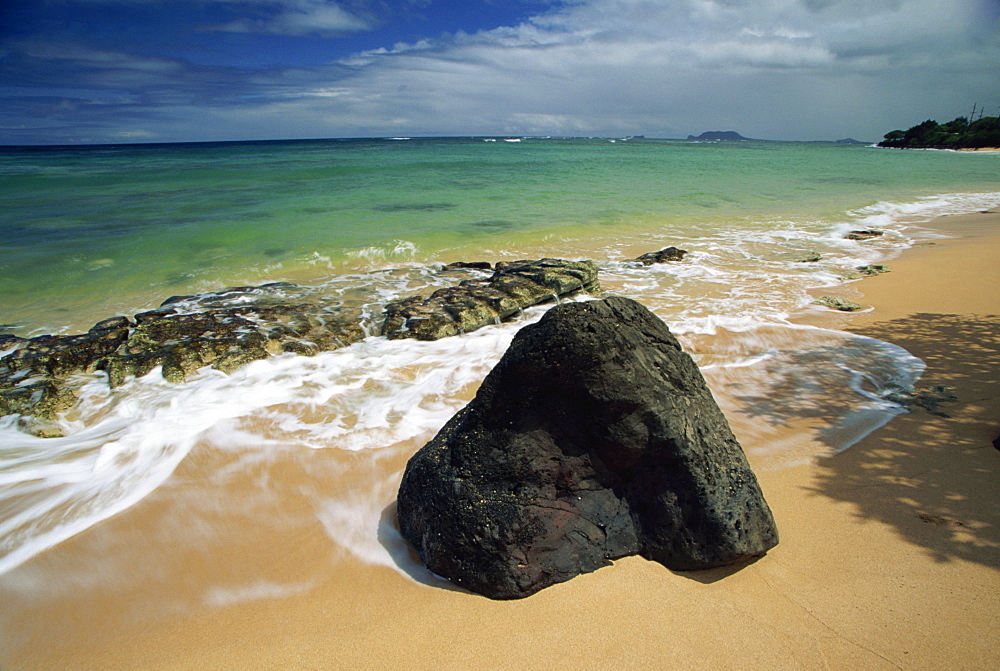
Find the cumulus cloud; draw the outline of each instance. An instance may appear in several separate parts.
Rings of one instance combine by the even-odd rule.
[[[735,129],[748,136],[778,139],[834,139],[847,136],[875,140],[888,130],[934,117],[953,118],[977,101],[998,107],[1000,50],[996,18],[980,0],[569,0],[541,5],[536,15],[522,22],[473,33],[445,34],[357,53],[318,66],[246,69],[197,67],[185,62],[87,50],[63,53],[62,68],[71,60],[93,90],[116,88],[122,114],[147,115],[148,123],[130,125],[157,131],[160,139],[267,138],[439,134],[645,135],[675,137],[707,130]],[[249,12],[244,24],[232,22],[225,28],[297,36],[365,30],[374,25],[360,7],[316,0],[251,0],[260,12]],[[35,50],[38,62],[55,63],[59,55]],[[148,84],[137,83],[136,73],[145,70]]]
[[[758,0],[753,3],[717,0],[679,0],[667,3],[644,0],[597,0],[570,4],[519,25],[365,54],[349,63],[357,69],[339,82],[353,93],[349,101],[329,104],[331,113],[370,120],[356,132],[373,128],[372,118],[405,118],[412,128],[432,132],[441,126],[465,132],[580,133],[647,133],[679,135],[711,128],[735,127],[747,134],[784,139],[861,135],[872,139],[913,115],[937,114],[958,88],[960,98],[981,95],[974,87],[997,81],[989,62],[998,62],[998,45],[977,34],[973,3],[943,3],[927,0]],[[980,79],[963,87],[941,68],[962,62],[969,74]],[[301,112],[310,115],[313,105],[304,101]]]

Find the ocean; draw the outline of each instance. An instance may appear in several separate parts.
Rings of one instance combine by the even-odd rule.
[[[889,261],[908,247],[940,236],[929,225],[935,217],[1000,207],[1000,154],[884,150],[836,143],[704,142],[640,139],[493,138],[368,139],[118,146],[0,148],[0,332],[22,336],[83,332],[100,319],[153,309],[168,297],[284,280],[363,309],[368,338],[347,348],[310,357],[287,354],[251,364],[228,375],[209,368],[177,385],[155,372],[111,390],[100,372],[80,381],[79,404],[59,421],[65,437],[42,439],[18,431],[16,415],[0,419],[0,601],[37,604],[90,594],[156,591],[156,599],[136,599],[128,617],[155,607],[170,614],[305,593],[321,578],[311,569],[278,569],[254,555],[258,543],[302,543],[330,554],[329,571],[345,561],[391,568],[404,580],[426,580],[392,527],[392,505],[405,460],[467,402],[520,328],[539,318],[549,306],[532,307],[516,320],[436,342],[390,341],[376,335],[384,303],[455,283],[440,267],[448,262],[556,258],[594,260],[606,291],[638,299],[664,319],[702,369],[756,469],[780,468],[843,450],[905,409],[891,399],[917,383],[924,364],[893,344],[808,324],[821,311],[809,291],[842,295],[852,287],[844,277],[858,266]],[[682,262],[645,267],[629,260],[672,245],[689,251]],[[844,238],[851,229],[884,230],[882,237],[862,242]],[[197,580],[183,578],[193,562],[203,565]]]

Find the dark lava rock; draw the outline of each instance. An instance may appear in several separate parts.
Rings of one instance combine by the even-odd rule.
[[[583,291],[594,292],[599,290],[597,265],[590,261],[569,261],[548,258],[534,261],[497,262],[494,274],[489,279],[465,280],[457,286],[439,289],[426,299],[418,295],[387,304],[381,333],[391,339],[413,338],[428,341],[468,332],[515,316],[526,307]]]
[[[636,258],[635,261],[641,262],[644,265],[650,265],[674,261],[680,261],[689,252],[672,246],[659,251],[646,253]]]
[[[675,570],[707,569],[761,556],[778,542],[774,521],[742,451],[697,368],[664,323],[636,301],[614,296],[604,300],[554,306],[537,324],[523,328],[475,396],[407,465],[397,498],[400,529],[431,571],[475,592],[497,599],[519,598],[609,563],[613,559],[637,553]]]
[[[868,229],[864,230],[855,230],[848,233],[845,237],[850,240],[863,241],[883,236],[884,232],[880,230],[872,229]]]
[[[467,262],[460,261],[447,264],[442,268],[442,272],[447,271],[468,269],[475,270],[488,271],[493,270],[493,264],[485,261]]]

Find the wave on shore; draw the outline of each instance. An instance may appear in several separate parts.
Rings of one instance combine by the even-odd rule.
[[[181,385],[165,382],[157,370],[111,391],[99,378],[81,379],[81,403],[61,420],[65,438],[38,439],[17,431],[15,416],[0,423],[0,575],[144,499],[169,481],[180,463],[193,452],[221,460],[226,467],[208,475],[216,496],[209,507],[221,517],[231,508],[264,519],[279,512],[269,492],[272,469],[288,460],[300,461],[321,450],[329,457],[302,494],[312,515],[323,523],[333,542],[364,561],[397,566],[377,537],[382,512],[392,501],[402,464],[410,453],[431,437],[471,396],[520,328],[541,317],[546,306],[529,309],[522,319],[431,343],[370,337],[350,347],[312,357],[284,355],[253,363],[228,375],[207,368]],[[811,435],[830,451],[843,450],[905,409],[889,399],[893,392],[913,388],[923,364],[895,345],[839,332],[792,324],[792,314],[810,308],[809,288],[841,285],[842,275],[853,267],[885,260],[919,239],[936,235],[924,227],[932,217],[1000,206],[1000,194],[950,194],[908,203],[880,203],[853,213],[842,225],[822,228],[786,221],[751,222],[738,229],[648,232],[635,239],[610,243],[600,250],[603,288],[640,300],[665,320],[702,367],[723,409],[740,425],[751,460],[773,469],[821,455],[801,452],[792,424],[809,417]],[[432,290],[444,281],[438,273],[410,266],[361,275],[333,276],[316,291],[364,294],[384,300]],[[644,267],[628,262],[630,248],[654,249],[665,242],[691,250],[683,263]],[[246,479],[253,472],[262,497],[256,501],[225,496],[227,482]],[[883,228],[884,236],[863,244],[843,238],[847,229]],[[175,487],[170,494],[179,498],[208,496],[206,487]],[[400,242],[394,252],[410,254],[411,248]],[[819,256],[819,261],[803,261],[805,251]],[[381,266],[393,257],[369,256]],[[355,285],[364,276],[369,286]]]

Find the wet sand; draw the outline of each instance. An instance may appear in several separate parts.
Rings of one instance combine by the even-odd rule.
[[[781,543],[764,558],[742,569],[679,574],[635,556],[515,602],[497,602],[456,590],[417,584],[388,567],[369,565],[338,553],[325,538],[300,483],[319,478],[332,487],[351,478],[339,465],[290,455],[280,466],[279,517],[271,521],[238,515],[186,550],[155,556],[159,532],[167,539],[181,530],[198,537],[198,511],[171,506],[171,494],[184,488],[203,488],[210,501],[212,472],[228,464],[196,450],[181,465],[168,487],[100,526],[103,532],[82,534],[8,575],[0,596],[0,669],[328,669],[445,668],[449,669],[714,668],[982,669],[1000,667],[1000,512],[998,508],[1000,452],[990,444],[1000,433],[1000,278],[995,261],[1000,250],[1000,214],[943,218],[933,227],[960,237],[917,246],[890,263],[893,272],[842,287],[875,310],[861,315],[823,317],[844,322],[850,330],[901,345],[928,363],[919,387],[949,387],[917,398],[922,402],[843,453],[779,470],[753,463],[781,532]],[[754,417],[729,417],[745,447],[753,442]],[[786,428],[789,439],[809,435],[809,420]],[[410,446],[401,446],[390,469],[401,468]],[[246,491],[261,473],[246,468]]]

